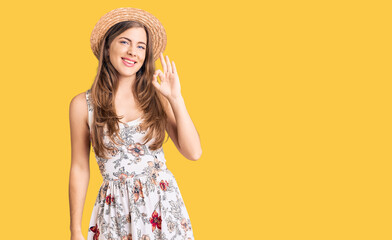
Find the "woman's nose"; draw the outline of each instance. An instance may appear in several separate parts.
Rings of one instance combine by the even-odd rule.
[[[128,50],[128,54],[132,55],[136,55],[136,49],[131,48]]]

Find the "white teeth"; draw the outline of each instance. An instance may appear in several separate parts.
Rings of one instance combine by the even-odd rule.
[[[122,59],[125,61],[129,63],[135,64],[133,63],[136,63],[125,59]]]

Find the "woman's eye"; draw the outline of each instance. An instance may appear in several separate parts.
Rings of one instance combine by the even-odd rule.
[[[120,43],[129,43],[126,41],[120,41]],[[143,49],[144,49],[146,48],[142,46],[138,46],[141,47]]]

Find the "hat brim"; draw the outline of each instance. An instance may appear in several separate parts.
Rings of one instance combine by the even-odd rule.
[[[159,57],[160,53],[163,53],[165,49],[167,41],[166,31],[160,21],[154,16],[148,12],[141,9],[126,7],[128,8],[118,8],[111,11],[102,16],[96,24],[91,34],[90,40],[91,48],[95,56],[99,59],[100,45],[105,34],[112,26],[120,22],[125,21],[137,21],[145,25],[149,30],[151,34],[153,55],[155,62]]]

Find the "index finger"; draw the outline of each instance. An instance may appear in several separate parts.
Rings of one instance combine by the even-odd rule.
[[[164,71],[165,74],[167,72],[167,68],[166,63],[163,56],[163,54],[161,51],[160,56],[161,64]]]

